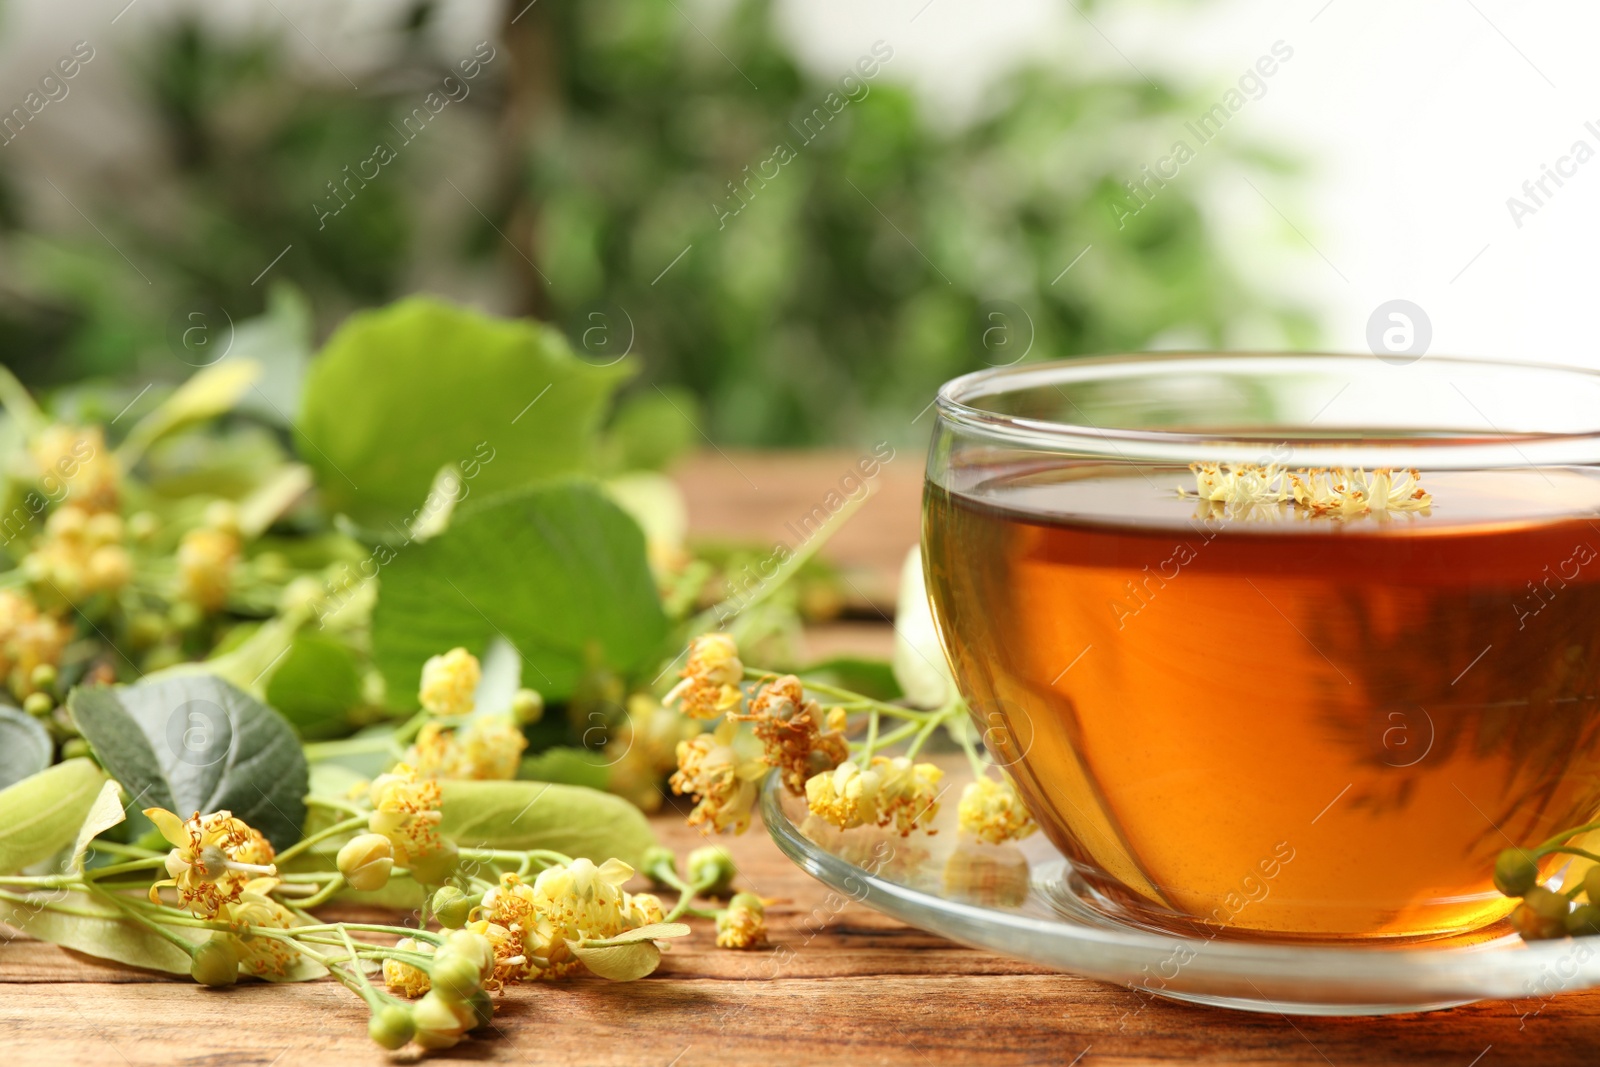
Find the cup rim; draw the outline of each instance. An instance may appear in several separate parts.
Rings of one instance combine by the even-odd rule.
[[[1227,351],[1188,350],[1123,353],[987,368],[951,379],[939,389],[934,402],[941,418],[1009,440],[1051,450],[1067,450],[1118,459],[1195,460],[1248,463],[1260,456],[1263,443],[1289,443],[1329,458],[1330,462],[1311,461],[1312,466],[1401,467],[1431,465],[1450,468],[1600,464],[1600,416],[1592,429],[1576,431],[1490,432],[1443,437],[1383,438],[1372,435],[1306,435],[1290,424],[1279,430],[1202,432],[1128,428],[1034,418],[986,410],[969,402],[1037,386],[1067,384],[1102,378],[1154,375],[1183,367],[1215,370],[1315,360],[1351,363],[1370,374],[1372,355],[1345,352]],[[1565,375],[1600,386],[1600,371],[1578,366],[1487,357],[1426,356],[1426,364],[1435,371],[1458,367],[1465,371],[1503,370]],[[1396,462],[1395,453],[1413,452],[1427,457],[1427,462]]]

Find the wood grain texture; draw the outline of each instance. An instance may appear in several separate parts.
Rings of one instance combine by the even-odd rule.
[[[773,948],[749,953],[715,949],[706,922],[670,952],[655,976],[627,986],[586,979],[513,988],[498,1000],[495,1029],[430,1062],[475,1061],[641,1067],[810,1064],[834,1065],[1029,1064],[1160,1063],[1376,1064],[1403,1061],[1457,1067],[1591,1062],[1600,1039],[1600,993],[1569,994],[1546,1002],[1489,1003],[1429,1014],[1373,1019],[1311,1019],[1223,1012],[1162,1001],[949,943],[842,900],[786,861],[758,827],[729,843],[741,867],[743,883],[766,897]],[[357,999],[330,981],[278,988],[250,982],[228,991],[203,990],[190,982],[99,962],[21,938],[0,945],[0,1030],[6,1067],[80,1064],[359,1065],[394,1062],[365,1038],[366,1012]],[[682,852],[703,842],[670,814],[655,820],[663,840]]]

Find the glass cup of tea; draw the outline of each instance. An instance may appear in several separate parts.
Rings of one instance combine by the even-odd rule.
[[[1429,357],[1403,367],[1355,355],[1150,354],[992,369],[950,381],[939,394],[924,500],[923,560],[941,638],[976,725],[1050,839],[1070,859],[1088,894],[1126,921],[1192,934],[1325,941],[1434,937],[1474,930],[1503,917],[1513,906],[1490,883],[1499,850],[1537,844],[1600,813],[1600,375],[1580,370]]]

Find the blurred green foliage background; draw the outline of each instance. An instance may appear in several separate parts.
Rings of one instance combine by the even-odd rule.
[[[510,5],[475,78],[430,33],[435,6],[418,2],[393,27],[396,45],[382,69],[351,82],[298,76],[282,35],[219,35],[191,19],[172,19],[127,58],[160,143],[155,173],[80,176],[70,215],[44,211],[15,154],[0,150],[0,358],[34,387],[133,372],[182,378],[172,336],[192,309],[222,308],[235,323],[263,312],[270,298],[307,308],[318,341],[352,310],[430,288],[504,313],[537,315],[562,327],[585,358],[604,364],[630,351],[641,364],[630,419],[669,407],[719,443],[777,447],[921,435],[914,421],[943,380],[981,366],[1142,347],[1173,335],[1218,345],[1241,317],[1270,321],[1294,343],[1312,339],[1308,317],[1246,288],[1219,252],[1193,180],[1174,181],[1121,230],[1111,205],[1201,100],[1133,73],[1106,77],[1075,63],[1024,66],[994,90],[969,122],[949,123],[897,81],[893,40],[864,47],[861,61],[824,76],[802,65],[775,29],[769,0],[738,0],[719,12],[617,0],[544,0]],[[1284,162],[1231,139],[1207,163],[1286,170]],[[403,120],[442,89],[450,101],[409,144]],[[381,142],[396,148],[375,179],[348,181]]]

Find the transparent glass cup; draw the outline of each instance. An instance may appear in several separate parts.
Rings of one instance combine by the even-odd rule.
[[[1369,356],[1154,354],[1003,368],[952,380],[940,393],[925,487],[923,549],[932,605],[950,661],[985,743],[1100,905],[1130,922],[1204,936],[1346,941],[1439,937],[1487,926],[1513,907],[1490,883],[1496,853],[1511,845],[1535,845],[1600,813],[1600,375],[1576,369],[1432,358],[1397,367]]]

